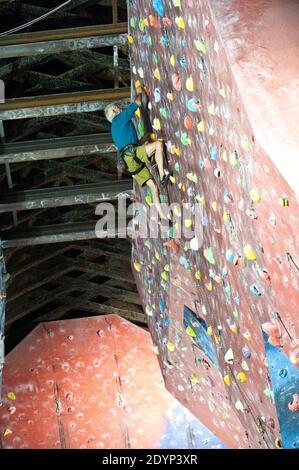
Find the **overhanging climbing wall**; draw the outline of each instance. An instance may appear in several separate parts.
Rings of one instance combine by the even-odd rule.
[[[62,448],[82,449],[133,448],[221,448],[226,447],[183,406],[166,391],[149,333],[117,315],[102,316],[44,323],[39,324],[17,347],[7,355],[4,371],[3,394],[0,410],[0,448],[39,448],[43,449]]]
[[[176,237],[177,225],[169,233],[170,239],[137,238],[134,243],[132,263],[154,342],[159,350],[159,358],[167,388],[229,446],[235,448],[266,448],[299,446],[298,408],[293,397],[298,391],[298,308],[299,302],[298,213],[298,163],[299,137],[295,127],[299,121],[299,34],[298,30],[299,6],[297,1],[175,0],[130,0],[129,17],[133,83],[140,81],[148,88],[150,103],[148,111],[155,136],[165,140],[168,160],[174,176],[169,192],[170,201],[195,209],[197,205],[203,209],[202,226],[191,244],[186,239]],[[274,347],[281,360],[268,358],[264,343]],[[137,197],[148,203],[152,198],[137,189]],[[187,226],[194,225],[193,216],[181,223]],[[144,130],[141,118],[137,116],[139,131]],[[203,244],[199,239],[203,230]]]

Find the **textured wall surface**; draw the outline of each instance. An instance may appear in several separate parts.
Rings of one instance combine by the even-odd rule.
[[[193,210],[199,205],[204,213],[191,250],[187,239],[176,237],[178,226],[168,234],[176,241],[164,246],[165,239],[139,238],[135,241],[132,262],[154,342],[159,349],[159,357],[167,388],[230,447],[278,448],[281,437],[286,447],[299,447],[299,414],[287,408],[294,391],[287,387],[279,389],[272,387],[271,377],[286,377],[280,366],[284,361],[290,364],[289,377],[298,378],[299,349],[298,338],[299,273],[298,240],[298,163],[299,137],[296,131],[299,109],[299,65],[298,61],[299,41],[298,23],[299,6],[297,1],[167,0],[144,1],[131,0],[129,4],[130,42],[134,85],[139,81],[146,85],[150,100],[148,112],[155,136],[165,140],[168,160],[174,176],[169,192],[169,199]],[[193,326],[184,322],[184,306],[189,307],[204,322],[218,359],[218,366],[208,358],[201,344],[199,322],[193,319]],[[269,371],[262,326],[266,322],[265,338],[286,358]],[[285,422],[291,415],[296,431],[290,434]],[[150,203],[150,196],[137,190],[138,197]],[[188,220],[182,220],[182,224],[194,226],[194,216]],[[278,424],[276,406],[284,408]],[[144,130],[139,117],[138,130]],[[283,389],[283,401],[277,398]]]
[[[188,448],[225,448],[224,444],[217,438],[186,409],[165,390],[159,366],[149,333],[116,315],[103,316],[39,324],[6,358],[3,381],[3,397],[0,412],[1,448],[98,448]]]

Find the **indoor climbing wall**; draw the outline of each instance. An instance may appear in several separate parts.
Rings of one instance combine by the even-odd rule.
[[[184,407],[166,391],[150,334],[139,327],[116,315],[100,316],[39,324],[6,358],[3,381],[3,391],[0,412],[0,448],[39,448],[43,449],[64,448],[80,449],[173,448],[225,448],[224,444]]]
[[[153,339],[159,351],[160,363],[168,390],[229,446],[235,448],[299,447],[298,350],[299,261],[298,252],[298,163],[299,137],[294,123],[299,122],[298,68],[299,62],[298,2],[292,0],[286,5],[277,1],[195,0],[130,0],[129,5],[129,42],[131,52],[133,87],[140,82],[147,87],[149,102],[145,111],[150,117],[153,139],[162,138],[165,142],[167,161],[174,175],[168,190],[169,201],[181,204],[175,213],[184,227],[194,228],[195,234],[191,241],[178,236],[178,220],[168,233],[169,238],[137,237],[133,245],[132,264]],[[136,187],[136,198],[149,205],[152,201],[151,194]],[[140,135],[147,131],[142,115],[137,111],[137,125]],[[198,207],[202,209],[201,226],[196,228],[194,215]],[[281,358],[275,362],[268,346],[274,347]],[[188,207],[190,215],[185,217],[183,209]],[[167,195],[161,194],[161,201],[167,200]]]

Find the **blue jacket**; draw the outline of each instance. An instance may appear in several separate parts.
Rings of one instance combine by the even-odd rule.
[[[132,103],[120,113],[112,119],[111,131],[113,140],[116,146],[119,150],[129,144],[138,144],[138,139],[137,132],[131,119],[138,108],[138,106],[136,103]]]

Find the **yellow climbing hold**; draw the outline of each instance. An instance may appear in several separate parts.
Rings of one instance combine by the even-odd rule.
[[[185,226],[186,228],[190,228],[192,225],[192,219],[186,219],[185,222]]]
[[[197,130],[200,132],[204,132],[205,130],[205,125],[204,121],[200,121],[197,125]]]
[[[175,64],[175,60],[174,55],[171,55],[170,59],[170,63],[173,67]]]
[[[181,217],[181,212],[180,208],[176,205],[175,204],[174,210],[173,210],[175,215],[179,217],[180,215]]]
[[[194,330],[191,326],[188,326],[186,329],[186,333],[190,336],[192,337],[196,337],[197,336]]]
[[[256,255],[252,247],[248,244],[246,244],[243,249],[243,252],[245,256],[247,259],[252,261],[256,260]]]
[[[237,334],[239,330],[238,331],[238,326],[237,325],[233,325],[231,328],[231,331],[235,334]]]
[[[137,272],[141,272],[141,264],[137,262],[134,263],[134,268]]]
[[[16,399],[16,395],[12,392],[8,392],[7,394],[7,398],[11,400],[15,400]]]
[[[167,345],[167,349],[171,352],[173,352],[175,349],[175,345],[172,341],[168,341]]]
[[[199,271],[196,271],[195,276],[196,279],[199,280],[201,279],[201,275]]]
[[[156,68],[154,72],[154,77],[158,80],[160,80],[161,77],[160,72],[158,68]]]
[[[216,344],[219,345],[221,344],[221,338],[219,334],[214,334],[214,339]]]
[[[208,113],[212,115],[215,115],[215,106],[213,102],[210,106],[209,104],[208,111]]]
[[[250,197],[252,202],[256,203],[260,202],[261,198],[261,196],[258,190],[254,189],[250,191]]]
[[[205,205],[205,198],[202,196],[200,196],[199,199],[198,199],[201,205]]]
[[[132,35],[128,35],[128,40],[129,44],[133,44],[133,40],[134,42],[133,37]]]
[[[181,17],[177,17],[176,19],[176,23],[179,28],[181,29],[185,29],[185,23],[183,18]]]
[[[135,83],[135,88],[137,88],[141,87],[141,83],[138,79]]]
[[[159,252],[156,251],[155,254],[155,258],[159,261],[160,260],[160,256]]]
[[[245,383],[247,380],[247,378],[245,372],[241,372],[237,374],[237,378],[241,383]]]
[[[212,336],[213,332],[213,330],[212,326],[209,326],[207,329],[207,334],[210,336]]]
[[[185,192],[186,192],[186,187],[184,183],[181,187],[182,191]]]
[[[203,41],[199,40],[200,39],[195,39],[194,42],[196,49],[200,52],[204,54],[206,54],[206,47]]]
[[[173,176],[170,176],[170,180],[172,184],[175,184],[176,180],[177,179]]]
[[[141,117],[140,108],[138,108],[135,113],[135,114],[139,119]]]
[[[8,436],[8,435],[12,434],[13,431],[11,429],[7,428],[6,428],[3,435],[4,435],[4,437]]]
[[[229,213],[225,211],[223,215],[223,218],[224,222],[228,222],[230,218]]]
[[[229,375],[225,375],[224,377],[224,381],[227,386],[230,386],[231,384],[231,380]]]
[[[211,292],[213,289],[212,283],[211,282],[207,282],[206,284],[205,282],[205,285],[208,291]]]
[[[186,83],[186,89],[191,92],[194,91],[194,82],[192,76],[191,76],[187,78]]]
[[[214,200],[211,204],[211,206],[214,212],[218,211],[217,210],[217,202],[215,201]]]
[[[191,383],[193,386],[196,385],[200,383],[199,379],[196,373],[192,373],[190,379]]]
[[[154,126],[152,126],[154,130],[159,131],[161,130],[161,124],[159,119],[158,118],[154,118],[153,125]]]
[[[223,97],[224,98],[226,98],[226,92],[224,88],[221,88],[219,91],[219,95]]]
[[[163,271],[161,275],[162,279],[165,281],[169,280],[168,279],[168,273],[165,271]]]
[[[167,95],[168,100],[172,102],[173,100],[174,102],[174,97],[173,93],[168,92]]]

